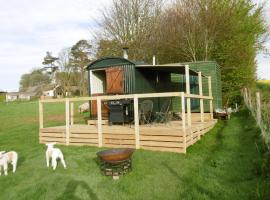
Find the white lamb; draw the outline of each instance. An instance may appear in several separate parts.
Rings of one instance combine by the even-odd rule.
[[[66,165],[63,154],[59,148],[54,148],[54,145],[57,143],[47,143],[46,146],[48,147],[46,153],[46,157],[47,167],[51,166],[50,165],[50,159],[51,159],[53,170],[55,170],[57,166],[57,159],[60,159],[62,164],[65,169],[66,169]]]
[[[88,102],[81,104],[79,107],[79,113],[81,113],[89,111],[89,103]]]
[[[4,170],[4,174],[7,175],[8,175],[8,164],[11,163],[13,167],[13,173],[17,172],[16,171],[17,164],[18,158],[18,154],[14,151],[12,151],[5,153],[5,151],[1,151],[0,154],[0,174],[1,176],[2,166]]]

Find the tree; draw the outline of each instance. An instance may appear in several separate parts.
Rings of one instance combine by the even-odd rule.
[[[64,95],[72,93],[71,92],[71,86],[73,86],[72,80],[73,78],[73,69],[70,63],[71,49],[72,48],[66,48],[61,50],[58,56],[58,60],[57,61],[59,70],[56,74],[55,76],[57,85],[61,86],[62,92]]]
[[[24,74],[21,76],[20,85],[20,89],[21,91],[25,90],[29,87],[45,85],[46,84],[50,84],[51,80],[49,76],[47,74],[41,73],[43,72],[39,69],[34,69],[28,74]]]
[[[56,79],[55,81],[56,76],[55,78],[56,70],[57,72],[58,68],[56,65],[56,61],[60,58],[54,57],[52,56],[51,52],[46,52],[46,55],[43,60],[42,64],[46,66],[41,69],[45,71],[50,75],[50,77],[53,83],[55,83]]]
[[[236,93],[240,94],[240,89],[244,86],[250,86],[255,83],[256,75],[256,69],[255,56],[262,46],[265,37],[267,33],[267,28],[262,13],[263,5],[256,7],[251,0],[177,0],[165,11],[160,24],[161,35],[158,46],[159,58],[164,63],[186,61],[211,60],[215,60],[221,65],[222,75],[223,98],[224,102],[228,102]]]
[[[102,13],[102,21],[99,23],[101,27],[101,32],[99,32],[97,38],[99,47],[97,54],[99,56],[107,55],[107,52],[114,52],[112,53],[119,56],[123,53],[121,51],[123,47],[129,47],[130,51],[129,55],[131,59],[136,59],[134,60],[143,59],[147,59],[149,54],[153,54],[155,50],[154,41],[158,19],[161,14],[162,0],[113,0],[112,6],[106,9]]]
[[[85,71],[85,69],[87,66],[91,61],[93,52],[92,51],[92,45],[89,44],[88,41],[84,40],[80,40],[73,46],[72,46],[70,54],[70,63],[74,70],[80,74],[80,76],[77,81],[78,81],[79,84],[80,96],[83,96],[87,94],[87,79]]]

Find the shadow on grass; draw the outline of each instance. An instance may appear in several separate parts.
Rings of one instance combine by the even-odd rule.
[[[24,162],[26,159],[24,156],[20,156],[18,159],[17,167],[18,167],[22,166]]]
[[[70,180],[66,186],[65,190],[61,196],[56,199],[57,200],[69,200],[67,199],[74,200],[82,200],[86,198],[76,196],[75,193],[78,187],[80,187],[84,190],[85,190],[88,196],[87,199],[92,200],[98,200],[98,197],[96,195],[88,185],[86,182],[82,181],[74,180]]]
[[[209,151],[208,155],[204,160],[204,164],[211,163],[212,166],[215,167],[216,167],[217,164],[215,160],[213,160],[213,155],[217,153],[219,150],[223,148],[222,146],[224,135],[224,130],[227,125],[227,120],[223,121],[220,121],[220,127],[216,127],[218,128],[215,130],[216,134],[215,141],[215,145],[209,148]]]
[[[214,193],[213,195],[209,190],[208,190],[204,188],[198,184],[197,180],[195,180],[192,178],[194,177],[189,174],[187,176],[189,177],[182,177],[171,167],[166,163],[164,161],[162,164],[174,177],[178,179],[179,182],[183,182],[186,186],[185,188],[188,188],[189,191],[182,192],[184,193],[182,194],[194,192],[196,189],[199,193],[204,194],[205,194],[211,199],[215,199]]]

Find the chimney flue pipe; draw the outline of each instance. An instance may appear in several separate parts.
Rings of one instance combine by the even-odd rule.
[[[125,47],[123,49],[123,58],[128,59],[128,49],[129,48]]]

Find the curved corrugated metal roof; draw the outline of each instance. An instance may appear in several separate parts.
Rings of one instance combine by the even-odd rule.
[[[131,61],[127,59],[120,57],[105,57],[94,61],[87,66],[86,68],[87,70],[94,69],[107,68],[107,67],[123,65],[129,64],[136,65],[136,62]]]

